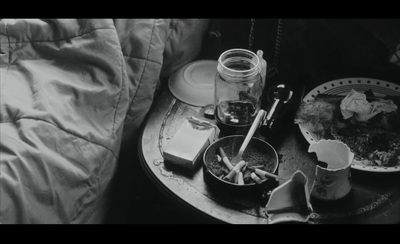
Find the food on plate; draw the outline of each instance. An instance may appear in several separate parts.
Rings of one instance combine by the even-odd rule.
[[[365,165],[372,166],[383,166],[388,167],[400,164],[400,96],[394,96],[376,97],[371,90],[362,93],[351,90],[346,96],[323,94],[316,95],[315,98],[308,101],[303,101],[296,113],[294,121],[308,131],[316,141],[323,139],[335,139],[343,142],[348,145],[355,154],[355,160]]]

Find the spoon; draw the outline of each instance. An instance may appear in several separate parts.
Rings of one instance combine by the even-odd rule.
[[[236,165],[238,162],[242,161],[242,156],[249,142],[256,130],[259,126],[260,125],[260,121],[265,117],[266,113],[266,111],[262,109],[261,108],[258,112],[256,117],[252,124],[252,125],[245,138],[245,139],[242,144],[237,155],[230,161],[232,165]]]
[[[284,105],[283,106],[289,102],[292,98],[293,94],[293,91],[283,84],[280,84],[276,86],[272,95],[274,101],[264,121],[263,122],[263,126],[267,126],[270,130],[272,127],[278,112],[281,110],[281,105],[278,109],[278,105],[280,102]]]

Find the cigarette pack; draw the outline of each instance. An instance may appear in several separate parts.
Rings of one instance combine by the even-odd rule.
[[[218,138],[219,132],[218,127],[211,123],[207,121],[201,120],[197,118],[191,117],[186,118],[164,150],[164,158],[166,162],[186,168],[192,170],[194,170],[201,161],[202,160],[202,156],[206,148],[214,141]]]

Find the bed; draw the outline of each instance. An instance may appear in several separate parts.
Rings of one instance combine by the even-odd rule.
[[[208,27],[208,19],[66,19],[56,20],[50,19],[0,19],[0,26],[0,168],[0,224],[62,224],[101,223],[105,213],[109,186],[116,170],[120,148],[135,137],[151,105],[161,77],[167,76],[172,72],[195,58],[200,49],[202,36]]]

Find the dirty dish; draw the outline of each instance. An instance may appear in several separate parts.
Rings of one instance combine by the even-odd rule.
[[[314,99],[318,94],[337,95],[345,96],[353,89],[358,92],[364,92],[372,89],[375,97],[396,96],[400,96],[400,85],[390,82],[377,79],[367,78],[345,78],[330,81],[322,84],[311,90],[303,99],[303,101],[307,102]],[[351,163],[351,168],[364,171],[373,172],[400,172],[400,165],[388,167],[371,166],[365,165],[360,162],[354,159],[352,165]],[[314,135],[305,128],[299,124],[299,128],[302,134],[307,141],[312,144],[318,141]]]

